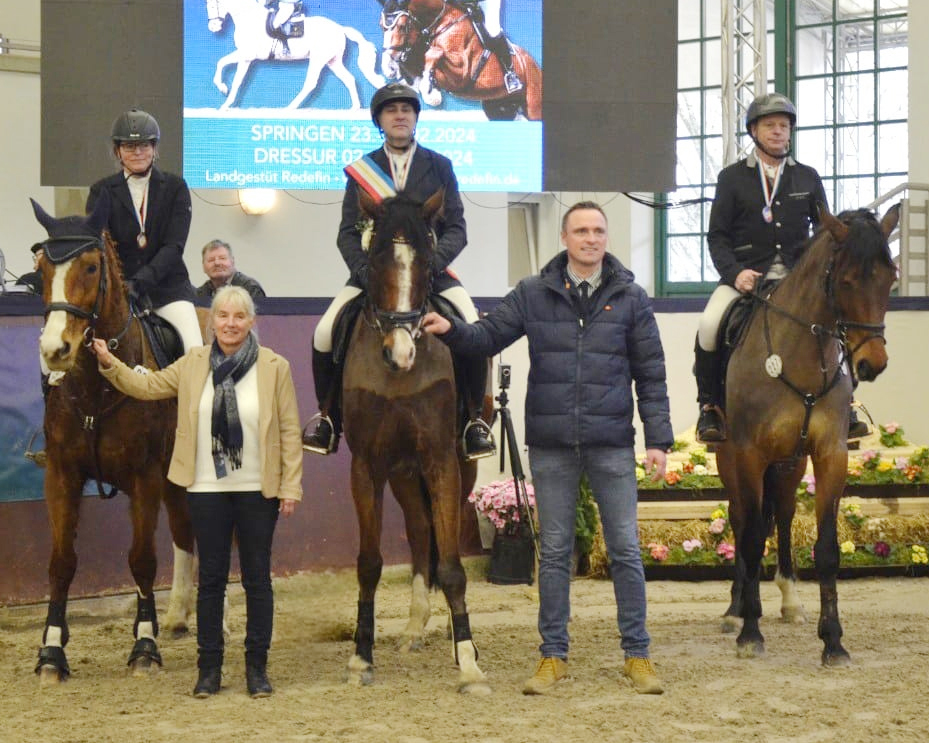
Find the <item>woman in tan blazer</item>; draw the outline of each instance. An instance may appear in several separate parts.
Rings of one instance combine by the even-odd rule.
[[[222,628],[224,598],[229,571],[233,531],[237,539],[247,615],[245,646],[247,688],[252,697],[268,696],[272,690],[265,671],[273,624],[273,598],[270,569],[271,544],[278,514],[290,515],[302,495],[302,453],[296,396],[288,361],[269,349],[259,346],[254,332],[255,308],[251,296],[242,287],[226,286],[216,293],[210,310],[216,338],[211,345],[192,349],[164,370],[138,373],[113,356],[100,338],[93,345],[101,373],[120,391],[140,399],[178,398],[178,422],[168,479],[186,488],[200,559],[197,607],[199,677],[193,693],[200,699],[219,692],[224,648]]]

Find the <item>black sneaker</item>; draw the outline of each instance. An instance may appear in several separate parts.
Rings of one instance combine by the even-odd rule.
[[[696,428],[696,437],[699,442],[718,442],[725,441],[724,425],[717,406],[705,405],[701,407]]]
[[[313,422],[312,419],[304,429],[302,436],[302,445],[304,450],[324,455],[336,452],[338,448],[338,437],[334,432],[333,423],[328,416],[320,415],[314,431],[308,432]]]
[[[221,668],[212,668],[210,669],[200,669],[198,680],[193,691],[193,697],[203,699],[216,694],[219,692],[221,683]]]
[[[469,421],[463,435],[463,445],[466,460],[471,461],[495,455],[497,450],[492,432],[487,424],[479,418]]]

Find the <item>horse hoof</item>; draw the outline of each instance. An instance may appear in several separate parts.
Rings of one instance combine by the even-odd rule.
[[[364,660],[356,654],[350,659],[345,680],[348,685],[357,687],[370,685],[374,683],[374,676],[373,665]]]
[[[423,649],[425,645],[424,641],[422,637],[409,637],[399,645],[399,652],[404,653],[417,652]]]
[[[61,676],[58,668],[48,665],[40,667],[38,674],[40,687],[58,686],[66,677]]]
[[[489,684],[485,681],[479,681],[475,682],[467,682],[459,684],[458,691],[462,694],[466,694],[478,696],[486,696],[491,694],[492,690]]]
[[[850,655],[844,651],[840,652],[828,653],[824,651],[822,658],[822,664],[824,667],[835,668],[841,668],[850,666],[851,662]]]
[[[722,619],[721,628],[722,634],[731,634],[741,630],[742,626],[742,621],[740,617],[729,615],[724,615]]]
[[[782,607],[781,612],[782,621],[792,624],[804,624],[808,621],[804,609],[801,607]]]
[[[764,656],[765,653],[764,644],[759,642],[751,642],[737,645],[737,657],[741,659],[752,659]]]
[[[176,640],[181,639],[189,635],[189,628],[186,624],[182,624],[170,628],[170,635],[172,639]]]
[[[139,657],[130,664],[130,671],[132,676],[138,678],[144,678],[156,675],[160,669],[160,665],[147,657]]]

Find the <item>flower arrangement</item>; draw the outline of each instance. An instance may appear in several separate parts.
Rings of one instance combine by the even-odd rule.
[[[478,512],[486,516],[493,524],[497,531],[506,534],[514,534],[518,532],[519,526],[523,518],[523,507],[517,500],[516,480],[512,479],[494,481],[469,494],[468,501],[474,505]],[[535,507],[535,499],[533,485],[526,483],[525,487],[530,509],[534,511]]]
[[[708,467],[707,453],[705,448],[698,448],[689,453],[689,459],[683,463],[679,469],[667,470],[663,479],[656,480],[652,479],[651,474],[647,472],[643,463],[637,464],[636,475],[639,489],[654,489],[671,488],[701,490],[711,488],[722,488],[721,479],[716,475],[711,473]]]
[[[903,430],[896,421],[890,423],[879,425],[880,439],[881,445],[886,448],[891,448],[904,446],[908,443],[903,437]]]
[[[846,523],[839,545],[841,567],[888,565],[919,566],[929,564],[929,551],[926,543],[903,541],[891,544],[881,538],[885,525],[882,519],[868,519],[856,503],[844,505],[841,513]],[[642,546],[641,552],[644,565],[703,565],[707,566],[732,564],[735,557],[734,539],[725,504],[719,504],[704,522],[693,522],[701,525],[691,530],[676,543],[653,540]],[[814,551],[812,545],[794,545],[794,565],[799,568],[814,568]],[[763,565],[775,565],[777,557],[777,541],[769,537],[765,543]]]

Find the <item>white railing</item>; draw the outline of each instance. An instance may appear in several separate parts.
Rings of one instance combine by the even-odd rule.
[[[894,242],[898,242],[898,250],[895,257],[900,271],[898,286],[898,296],[929,296],[929,228],[929,184],[923,183],[906,182],[897,186],[868,204],[868,208],[881,212],[899,200],[901,204],[901,213],[898,227],[890,237],[892,251]]]

